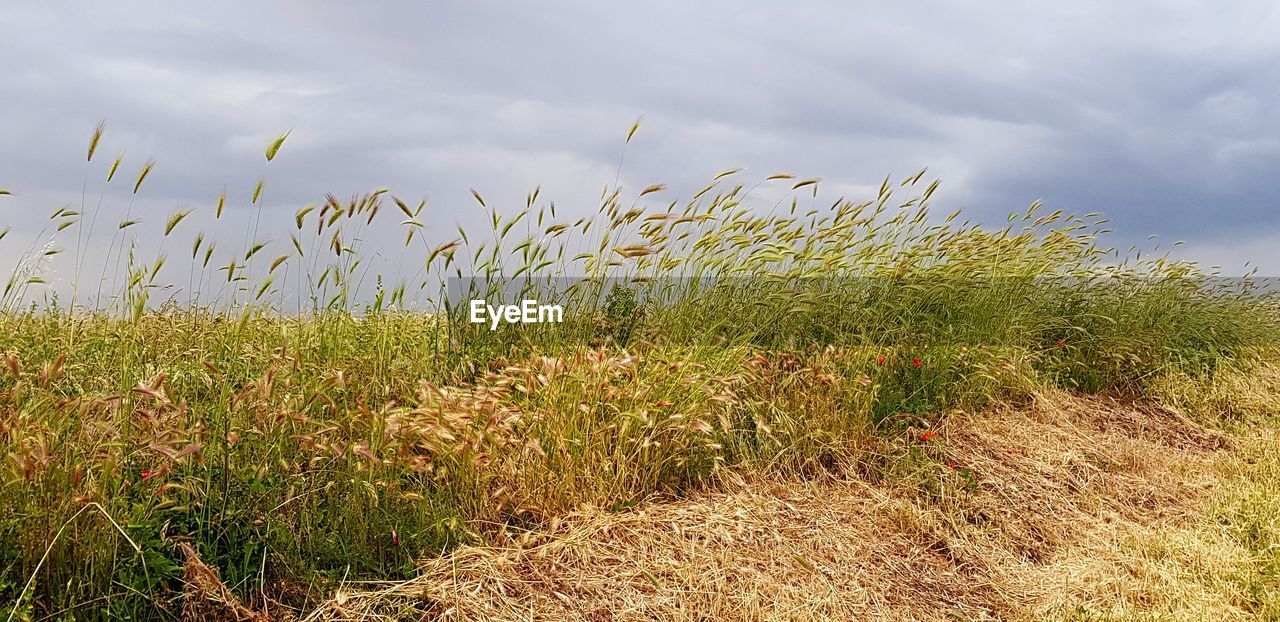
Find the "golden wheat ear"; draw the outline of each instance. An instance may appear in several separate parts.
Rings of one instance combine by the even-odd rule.
[[[91,162],[94,156],[105,129],[105,120],[99,122],[92,134],[87,151],[86,161]]]

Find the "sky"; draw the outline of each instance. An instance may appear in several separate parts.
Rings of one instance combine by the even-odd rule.
[[[1038,199],[1065,212],[1102,212],[1112,220],[1114,246],[1147,239],[1185,240],[1176,255],[1239,273],[1246,260],[1272,276],[1280,271],[1280,8],[1272,2],[1108,1],[1006,3],[981,11],[959,2],[567,2],[138,2],[45,2],[0,4],[0,186],[14,193],[0,199],[0,216],[13,231],[0,245],[6,266],[24,249],[40,245],[49,210],[101,200],[103,223],[129,215],[160,222],[175,209],[209,210],[223,187],[230,195],[225,236],[246,235],[240,228],[258,208],[247,201],[257,179],[266,177],[261,226],[267,235],[282,235],[298,206],[385,186],[410,201],[428,197],[427,228],[439,239],[476,216],[469,189],[516,211],[536,184],[568,213],[593,213],[602,188],[618,178],[625,189],[668,183],[671,197],[688,197],[719,171],[741,167],[756,180],[781,171],[823,179],[823,192],[870,199],[884,177],[904,178],[923,168],[943,182],[933,202],[942,213],[961,208],[973,219],[996,224]],[[157,163],[137,198],[124,183],[103,187],[106,165],[123,150],[122,176],[131,179],[148,158]],[[83,161],[88,137],[101,119],[107,127],[95,164]],[[268,167],[263,146],[286,129],[291,137]],[[626,134],[636,118],[644,120],[619,169]],[[113,225],[89,244],[106,247]],[[386,241],[385,254],[394,258],[399,241]]]

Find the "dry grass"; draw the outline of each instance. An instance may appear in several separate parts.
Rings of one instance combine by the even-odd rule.
[[[308,620],[445,619],[476,620],[642,620],[870,619],[879,620],[1088,619],[1253,619],[1233,575],[1249,564],[1250,556],[1206,511],[1217,499],[1212,486],[1232,482],[1232,471],[1257,450],[1235,451],[1228,439],[1166,409],[1124,401],[1040,394],[1032,407],[948,418],[938,442],[925,450],[895,446],[890,478],[854,473],[818,481],[753,480],[740,489],[651,504],[623,514],[584,509],[542,531],[513,538],[500,546],[468,547],[422,564],[419,578],[396,584],[350,586]]]
[[[385,189],[299,207],[286,240],[257,237],[270,176],[166,220],[132,218],[134,202],[154,163],[112,185],[121,160],[110,162],[96,202],[87,196],[103,129],[89,143],[81,206],[57,206],[13,266],[0,297],[0,596],[13,619],[173,619],[184,597],[195,619],[271,617],[286,605],[307,611],[350,579],[392,581],[414,576],[415,560],[479,542],[430,566],[425,577],[382,593],[337,600],[319,616],[375,610],[396,614],[520,615],[702,617],[930,616],[1107,615],[1162,592],[1120,597],[1106,574],[1072,573],[1069,561],[1106,557],[1090,548],[1096,535],[1154,552],[1135,530],[1194,526],[1202,470],[1228,443],[1194,424],[1241,412],[1265,422],[1271,387],[1220,383],[1218,370],[1257,363],[1280,338],[1280,304],[1250,282],[1217,279],[1153,249],[1110,250],[1101,214],[1042,213],[1039,203],[995,226],[930,212],[937,181],[886,178],[874,197],[826,197],[819,180],[785,174],[754,181],[731,169],[686,200],[667,198],[660,183],[636,192],[606,186],[597,211],[562,213],[535,188],[521,205],[471,192],[486,225],[453,229],[423,200],[412,206]],[[462,318],[453,281],[471,282],[458,298],[500,302],[510,295],[565,304],[565,323],[492,329]],[[1222,506],[1227,535],[1260,560],[1270,554],[1270,496],[1260,490]],[[1242,610],[1263,611],[1272,576],[1255,564],[1229,601]],[[102,258],[87,256],[102,201],[128,205]],[[1165,410],[1060,396],[1058,389],[1158,397]],[[1080,577],[1060,594],[1034,574],[1061,562],[1048,578]],[[982,409],[1043,394],[1031,411]],[[49,285],[70,273],[69,308]],[[235,213],[245,235],[215,240]],[[98,284],[82,281],[84,264],[101,262]],[[275,160],[286,134],[266,145],[265,161]],[[404,238],[403,253],[383,248],[388,235]]]
[[[194,548],[187,543],[179,543],[178,548],[185,558],[183,582],[186,586],[183,601],[183,615],[188,620],[225,620],[233,622],[265,622],[270,619],[268,615],[254,610],[244,605],[222,581],[217,570],[204,563]]]

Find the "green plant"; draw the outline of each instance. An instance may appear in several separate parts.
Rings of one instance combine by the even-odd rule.
[[[80,225],[80,215],[61,210],[13,268],[0,312],[0,505],[0,598],[16,600],[39,616],[109,599],[109,615],[157,615],[177,596],[180,559],[172,543],[187,540],[242,599],[287,598],[290,583],[331,585],[344,579],[402,577],[415,558],[545,521],[584,505],[624,509],[653,494],[678,495],[751,470],[805,474],[861,459],[878,438],[928,426],[948,410],[1025,396],[1037,386],[1144,391],[1171,373],[1202,380],[1223,366],[1259,359],[1280,333],[1276,302],[1263,293],[1228,285],[1164,257],[1114,260],[1097,242],[1106,221],[1029,209],[996,229],[932,216],[928,204],[937,186],[918,175],[883,185],[875,198],[816,206],[820,181],[776,174],[748,188],[727,170],[685,203],[646,204],[666,187],[647,186],[628,204],[621,188],[607,189],[597,215],[564,222],[535,189],[520,209],[508,214],[473,193],[490,226],[429,243],[424,201],[412,206],[384,189],[298,208],[289,246],[248,237],[234,253],[196,232],[185,269],[161,249],[148,261],[121,240],[149,223],[122,223],[110,253],[130,256],[111,305],[60,308],[36,302],[59,232]],[[491,328],[470,323],[446,289],[448,280],[474,276],[461,300],[530,296],[564,303],[564,323]],[[420,254],[411,275],[373,273],[361,241],[393,230]],[[223,218],[225,191],[210,209],[175,212],[156,232],[169,241],[203,220]],[[780,214],[750,206],[752,192],[762,183],[789,185]],[[187,301],[153,299],[168,277],[187,275]],[[87,504],[97,504],[112,521],[86,519]],[[272,161],[284,140],[280,136],[266,150]],[[139,172],[130,201],[152,169]],[[63,524],[74,536],[53,541]],[[249,204],[261,206],[261,181]]]

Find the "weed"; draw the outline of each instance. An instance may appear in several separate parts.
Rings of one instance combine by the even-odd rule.
[[[123,281],[79,307],[84,239],[92,235],[97,209],[83,233],[80,211],[57,210],[13,268],[0,303],[0,458],[0,600],[34,618],[80,607],[112,616],[150,616],[177,610],[184,546],[246,602],[294,598],[288,584],[406,576],[417,558],[543,522],[584,507],[627,508],[652,495],[678,496],[752,471],[810,473],[862,459],[876,439],[931,427],[947,411],[1021,399],[1040,386],[1175,393],[1159,383],[1175,375],[1197,383],[1224,367],[1262,359],[1280,330],[1275,303],[1267,294],[1203,275],[1186,263],[1118,256],[1097,244],[1106,222],[1097,215],[1040,214],[1037,204],[997,229],[933,218],[927,205],[938,185],[916,174],[862,202],[840,198],[826,209],[802,207],[801,197],[817,197],[821,181],[777,174],[759,183],[789,185],[783,216],[751,207],[751,188],[727,170],[685,203],[646,204],[666,187],[651,185],[626,204],[622,187],[605,188],[597,214],[565,222],[537,189],[514,214],[473,193],[490,226],[431,243],[423,209],[379,189],[343,200],[331,195],[297,210],[289,242],[256,239],[265,181],[252,188],[244,248],[218,244],[199,230],[224,217],[225,191],[207,209],[183,210],[154,225],[157,240],[193,234],[185,266],[163,254],[143,260],[131,239],[153,225],[127,216],[117,229],[101,278]],[[498,298],[514,286],[521,296],[552,298],[566,306],[564,323],[491,329],[466,322],[457,300]],[[57,253],[57,235],[74,227],[77,243],[70,308],[35,303]],[[372,273],[365,240],[395,230],[417,254],[412,276]],[[896,468],[918,475],[944,466],[919,442]],[[147,161],[126,191],[131,201],[161,168]],[[158,300],[168,279],[186,275],[187,297]],[[971,470],[945,469],[963,490],[978,485]],[[286,133],[268,144],[266,161],[280,157]],[[89,164],[105,139],[101,126],[90,140]],[[462,297],[447,294],[450,278],[468,283]],[[90,520],[84,508],[96,507],[113,520]],[[121,163],[117,157],[104,176],[110,185]]]

